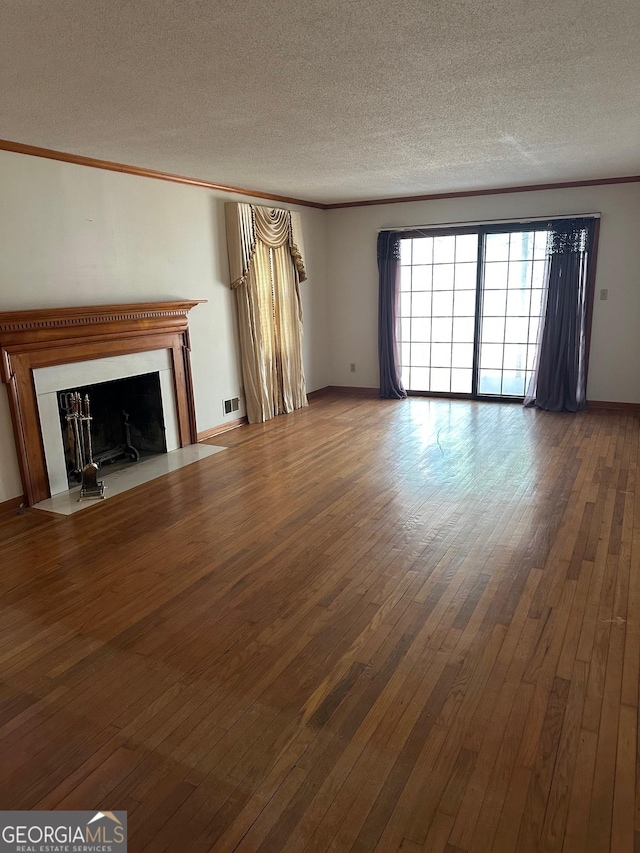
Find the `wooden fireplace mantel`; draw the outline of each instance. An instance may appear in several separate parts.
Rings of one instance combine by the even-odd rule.
[[[56,365],[167,348],[171,352],[180,441],[182,446],[197,442],[197,434],[191,374],[188,312],[204,299],[145,303],[107,305],[0,312],[0,378],[8,386],[9,402],[24,490],[29,506],[50,496],[33,374],[34,369]]]

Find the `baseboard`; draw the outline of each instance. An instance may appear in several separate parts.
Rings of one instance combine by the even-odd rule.
[[[198,443],[202,442],[248,423],[248,417],[244,416],[233,420],[196,434]]]
[[[369,398],[380,398],[379,388],[369,387],[347,386],[339,386],[331,385],[324,389],[328,392],[342,394],[349,396],[353,396]]]
[[[26,505],[26,499],[24,495],[16,497],[0,503],[0,516],[17,511],[21,506]]]
[[[640,403],[605,401],[595,401],[589,400],[587,405],[588,409],[596,409],[609,410],[624,411],[629,413],[640,414]]]

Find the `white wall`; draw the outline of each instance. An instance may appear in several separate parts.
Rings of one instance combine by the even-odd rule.
[[[207,299],[207,304],[196,306],[190,313],[191,354],[198,431],[204,431],[224,422],[222,400],[238,395],[241,386],[233,296],[229,288],[223,203],[230,200],[250,200],[220,192],[0,151],[0,311],[63,306],[152,301],[174,298]],[[302,285],[305,332],[303,352],[308,391],[329,385],[328,359],[325,346],[327,335],[327,297],[325,283],[325,211],[301,207],[305,244],[309,280]],[[0,503],[22,493],[5,385],[0,385]]]
[[[640,402],[640,183],[483,196],[331,210],[327,212],[327,274],[330,327],[329,349],[332,356],[330,371],[333,385],[378,387],[377,324],[377,287],[376,241],[378,229],[399,226],[423,225],[599,212],[601,219],[588,383],[588,399],[601,401]],[[599,288],[609,288],[608,301],[598,301]],[[350,363],[356,363],[356,374],[350,372]]]

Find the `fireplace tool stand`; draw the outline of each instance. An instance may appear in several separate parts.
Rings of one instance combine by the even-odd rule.
[[[69,433],[74,453],[74,472],[82,476],[79,502],[89,499],[104,499],[105,482],[97,479],[99,468],[93,458],[93,451],[92,447],[90,401],[87,393],[82,399],[80,392],[71,392],[65,395],[64,404]]]

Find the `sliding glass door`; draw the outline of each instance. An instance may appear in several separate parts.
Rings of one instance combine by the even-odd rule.
[[[401,295],[399,341],[403,384],[410,391],[486,397],[524,398],[534,367],[543,301],[547,238],[547,228],[497,230],[484,227],[450,232],[417,233],[401,240]]]

